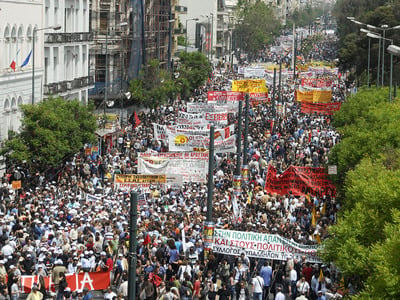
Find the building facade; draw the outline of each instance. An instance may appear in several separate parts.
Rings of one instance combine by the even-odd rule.
[[[15,0],[13,1],[1,1],[0,20],[0,49],[1,53],[0,66],[0,141],[7,139],[9,131],[18,131],[20,126],[21,111],[20,104],[30,104],[32,100],[32,57],[33,31],[44,27],[44,0]],[[43,72],[43,60],[44,50],[43,46],[44,36],[44,31],[37,31],[35,35],[36,51],[34,52],[36,61],[34,86],[35,84],[35,99],[41,99],[41,83]]]

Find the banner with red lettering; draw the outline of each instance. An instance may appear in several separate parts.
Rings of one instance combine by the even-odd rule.
[[[270,193],[276,193],[280,195],[284,195],[289,193],[289,191],[296,196],[307,195],[308,193],[313,196],[321,196],[328,195],[334,197],[336,196],[336,188],[328,178],[324,168],[301,167],[291,166],[278,176],[277,171],[272,165],[269,165],[268,170],[265,187],[265,190]]]
[[[301,86],[305,87],[314,88],[320,88],[324,89],[331,88],[333,83],[331,79],[323,78],[303,78],[301,81]]]
[[[319,113],[327,115],[332,115],[334,111],[339,111],[341,106],[341,102],[335,103],[319,103],[305,102],[301,102],[301,112],[304,113]]]
[[[66,278],[69,288],[73,291],[80,290],[86,287],[90,290],[103,290],[107,288],[110,284],[110,272],[79,272],[81,273],[66,274]],[[34,283],[38,284],[38,276],[27,276],[23,275],[21,278],[21,292],[26,293],[30,293],[32,287]],[[55,292],[54,284],[52,281],[51,276],[44,277],[46,290],[49,291]]]

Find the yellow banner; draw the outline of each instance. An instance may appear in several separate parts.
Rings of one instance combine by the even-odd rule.
[[[247,80],[234,80],[232,83],[232,91],[241,92],[253,93],[268,92],[266,85],[265,79],[249,79]]]
[[[116,174],[115,177],[115,183],[151,183],[155,184],[160,183],[166,183],[166,175],[150,175],[130,174]]]
[[[296,90],[296,100],[299,102],[306,101],[304,102],[323,103],[327,103],[331,102],[332,95],[332,91],[323,91],[317,90],[307,91],[301,92],[303,91]]]

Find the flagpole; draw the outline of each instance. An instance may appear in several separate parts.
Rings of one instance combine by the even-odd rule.
[[[34,100],[35,90],[35,38],[37,30],[36,28],[33,29],[32,40],[32,95],[31,104],[34,105],[35,99]]]

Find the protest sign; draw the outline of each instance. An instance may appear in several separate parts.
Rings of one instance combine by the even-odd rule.
[[[248,79],[246,80],[236,80],[232,81],[232,91],[238,92],[255,93],[268,92],[266,85],[265,79]]]
[[[72,291],[82,290],[85,286],[90,290],[103,290],[107,288],[110,284],[110,272],[79,272],[81,273],[66,274],[66,278],[68,286]],[[30,293],[32,288],[33,284],[38,284],[39,280],[39,275],[22,275],[20,282],[20,292],[26,293]],[[45,287],[46,291],[56,292],[55,285],[52,280],[51,276],[44,276]]]
[[[276,193],[280,195],[287,195],[290,191],[293,195],[298,196],[310,194],[310,195],[320,197],[327,195],[334,197],[336,196],[336,188],[328,178],[324,168],[300,167],[291,166],[278,176],[277,171],[272,165],[269,165],[265,186],[265,190],[269,193]]]
[[[187,112],[192,113],[204,113],[209,112],[226,111],[228,110],[228,106],[224,105],[217,105],[214,103],[193,102],[192,102],[188,102],[187,105]]]
[[[138,162],[138,174],[178,174],[182,175],[182,181],[187,182],[206,182],[207,169],[208,163],[208,153],[180,152],[168,152],[164,153],[153,154],[145,153],[139,153]]]
[[[213,252],[218,253],[237,256],[244,252],[246,256],[261,259],[266,259],[281,260],[285,261],[290,258],[296,259],[300,261],[302,260],[302,256],[305,256],[307,261],[314,263],[319,263],[321,262],[317,255],[317,245],[302,245],[275,234],[265,234],[253,232],[234,231],[230,230],[215,229],[214,234],[214,240],[212,246]]]
[[[131,174],[115,174],[114,182],[114,186],[115,190],[121,189],[122,190],[141,189],[142,191],[149,192],[151,186],[155,186],[163,190],[166,190],[166,175],[153,175]]]
[[[331,101],[332,97],[332,92],[331,90],[327,91],[317,90],[306,91],[296,90],[296,100],[300,102],[304,101],[306,102],[323,103],[327,103]]]
[[[203,113],[189,113],[180,111],[178,112],[177,123],[179,124],[195,126],[199,125],[201,126],[205,124]]]
[[[301,105],[301,112],[304,113],[318,113],[326,115],[332,115],[334,111],[339,111],[341,106],[341,102],[333,103],[318,103],[306,102],[302,102]]]

